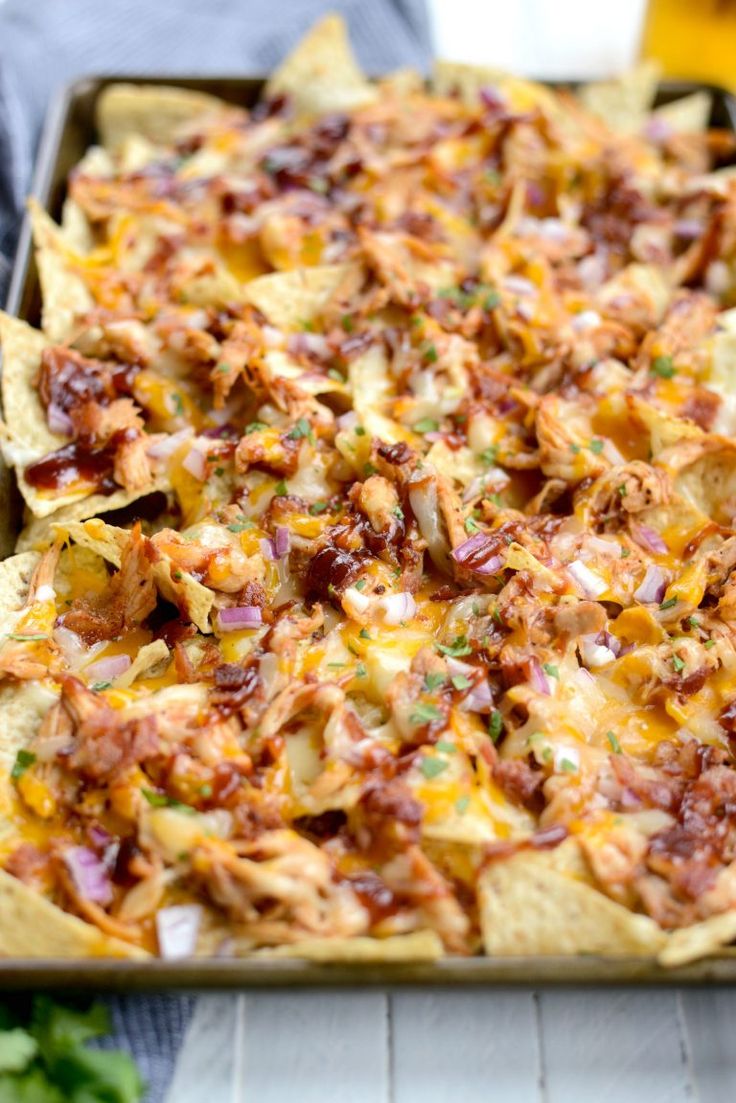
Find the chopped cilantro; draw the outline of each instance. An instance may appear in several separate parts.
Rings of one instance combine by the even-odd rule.
[[[497,459],[498,449],[498,445],[491,445],[480,454],[480,459],[485,465],[490,466],[494,465]]]
[[[438,421],[427,417],[419,420],[412,426],[413,430],[419,433],[424,434],[431,432],[435,432],[439,429],[439,425]]]
[[[288,434],[288,439],[297,440],[304,438],[308,439],[310,443],[314,444],[314,436],[309,422],[305,417],[301,417],[297,421]]]
[[[347,663],[334,661],[335,662],[329,662],[326,666],[330,669],[341,669],[345,667]]]
[[[499,741],[503,728],[503,721],[501,713],[499,710],[495,710],[490,714],[489,722],[488,733],[493,743],[495,744]]]
[[[328,509],[328,504],[323,501],[318,501],[312,504],[308,507],[310,515],[318,515],[324,512]]]
[[[472,517],[468,517],[464,522],[464,527],[466,532],[470,534],[480,531],[479,525],[476,522]]]
[[[142,788],[141,791],[144,797],[149,804],[154,807],[168,807],[187,814],[194,814],[196,810],[190,806],[167,795],[147,788]]]
[[[459,674],[452,677],[451,681],[455,689],[459,691],[467,689],[471,686],[471,682],[466,676]]]
[[[543,666],[544,671],[550,676],[555,678],[555,679],[559,680],[559,670],[557,666],[546,662]]]
[[[405,516],[401,506],[397,506],[392,509],[392,513],[398,520],[403,521]]]
[[[677,673],[681,673],[684,669],[686,664],[678,655],[673,655],[672,660],[672,664],[674,668]]]
[[[91,688],[93,691],[98,692],[108,689],[112,686],[112,681],[100,681],[92,684]]]
[[[248,435],[254,432],[258,431],[265,430],[267,427],[266,423],[258,421],[254,421],[245,426],[245,434]]]
[[[664,611],[674,607],[678,604],[678,600],[676,597],[672,597],[661,602],[659,606],[660,610]]]
[[[560,767],[563,771],[568,772],[576,772],[577,768],[576,764],[567,758],[563,758],[560,762]]]
[[[621,747],[619,741],[614,732],[609,730],[606,734],[607,734],[607,738],[613,752],[617,754],[622,753]]]
[[[493,620],[498,626],[503,626],[504,622],[502,613],[497,603],[493,608],[491,615]]]
[[[626,484],[620,484],[617,488],[617,492],[622,498],[626,496],[627,492]]]
[[[351,316],[346,314],[341,317],[341,325],[343,330],[347,333],[352,333],[354,327],[353,320]]]
[[[174,414],[179,416],[183,414],[184,410],[183,398],[177,392],[171,396],[172,407]]]
[[[435,744],[435,748],[442,753],[451,754],[456,752],[457,748],[456,744],[450,741],[440,740]]]
[[[710,649],[715,646],[716,642],[716,640],[712,639],[708,639],[704,644],[704,648],[706,649]]]
[[[449,764],[446,760],[438,758],[422,757],[420,765],[420,769],[424,777],[429,780],[434,778],[447,769]]]
[[[199,793],[203,798],[207,799],[211,797],[213,792],[212,786],[207,783],[203,783],[199,788]]]
[[[675,375],[676,371],[674,367],[672,357],[665,355],[655,357],[650,369],[652,373],[662,378],[669,379]]]
[[[367,583],[365,579],[359,579],[354,583],[354,588],[358,590],[358,591],[362,591],[365,587]]]
[[[696,629],[700,627],[699,621],[697,619],[693,614],[687,618],[687,622],[689,626]]]
[[[419,701],[415,706],[414,710],[410,716],[410,722],[415,725],[420,725],[430,723],[436,720],[442,719],[442,714],[438,708],[430,703]]]
[[[369,632],[365,628],[361,628],[359,633],[359,637],[363,639],[371,639]]]
[[[431,343],[425,347],[423,351],[423,358],[428,363],[435,363],[438,359],[438,354],[435,346]]]
[[[356,667],[356,677],[363,678],[367,676],[367,670],[365,664],[361,662],[359,662]]]
[[[183,574],[180,570],[176,570],[172,572],[172,578],[177,581],[179,581],[183,578]]]
[[[424,684],[425,690],[432,691],[442,686],[445,682],[445,676],[441,673],[435,672],[433,673],[429,673],[425,675]]]
[[[570,451],[575,455],[577,455],[580,451],[580,446],[575,443],[571,443],[570,446]]]
[[[365,435],[366,431],[364,427],[360,426],[355,426],[354,431],[355,435],[361,437]]]
[[[28,768],[36,762],[36,756],[34,753],[24,749],[21,749],[17,752],[15,761],[11,771],[11,777],[16,780],[21,777]]]
[[[589,449],[595,454],[600,454],[602,451],[604,446],[604,442],[599,439],[595,438],[590,441],[589,445]]]
[[[455,803],[455,808],[458,814],[463,815],[467,810],[470,804],[470,796],[466,794],[457,799]]]
[[[458,636],[451,645],[446,645],[435,642],[435,647],[439,653],[449,657],[462,657],[472,653],[472,649],[469,645],[465,636]]]
[[[377,469],[371,462],[366,462],[363,467],[363,472],[366,477],[369,477],[377,473]]]
[[[328,368],[327,373],[328,377],[340,383],[345,383],[345,378],[339,370],[335,368]]]
[[[47,635],[41,634],[8,633],[6,638],[18,641],[39,641],[48,639]]]
[[[225,373],[230,371],[230,365],[225,362],[220,362],[215,366],[215,371],[219,373]]]
[[[487,292],[483,300],[482,305],[485,310],[492,310],[501,304],[501,295],[495,290],[493,289]]]
[[[631,553],[630,549],[626,547],[622,547],[621,550],[621,558],[625,558],[629,557]]]
[[[288,489],[286,484],[284,480],[280,480],[274,488],[274,496],[286,496],[288,493]]]

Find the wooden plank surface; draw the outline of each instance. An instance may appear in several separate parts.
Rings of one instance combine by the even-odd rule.
[[[459,1103],[538,1103],[540,1096],[540,1055],[537,1037],[534,995],[529,991],[459,990],[396,993],[391,996],[391,1103],[445,1103],[456,1095]]]
[[[687,1103],[695,1098],[678,1007],[678,993],[672,990],[607,989],[603,990],[545,991],[539,995],[539,1023],[543,1070],[545,1103]]]
[[[678,995],[685,1035],[686,1053],[699,1103],[723,1103],[736,1097],[736,991],[726,989],[702,988],[681,991]]]

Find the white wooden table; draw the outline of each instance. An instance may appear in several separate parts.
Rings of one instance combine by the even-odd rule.
[[[168,1093],[167,1103],[443,1103],[457,1099],[459,1103],[727,1103],[736,1096],[736,992],[725,989],[657,990],[605,989],[518,991],[488,989],[475,990],[264,992],[200,996]]]
[[[727,1103],[736,1098],[736,990],[490,990],[267,992],[200,996],[168,1093],[167,1103],[433,1103],[642,1103]],[[644,0],[620,0],[617,5],[596,5],[594,17],[588,0],[430,0],[438,55],[494,63],[547,76],[611,72],[631,62]]]

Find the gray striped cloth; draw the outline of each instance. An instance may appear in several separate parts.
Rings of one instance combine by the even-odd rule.
[[[55,0],[0,0],[0,303],[4,296],[43,115],[61,85],[81,75],[138,73],[255,75],[269,72],[327,8],[343,11],[359,58],[367,72],[378,72],[409,63],[425,69],[430,55],[429,27],[423,0],[337,0],[326,5],[320,0]],[[115,1034],[102,1045],[124,1047],[133,1053],[149,1086],[149,1103],[162,1102],[193,1007],[193,997],[159,995],[148,997],[108,997]]]

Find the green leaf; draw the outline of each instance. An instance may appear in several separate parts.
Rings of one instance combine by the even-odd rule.
[[[24,642],[31,641],[38,641],[47,640],[49,636],[42,634],[7,633],[7,638],[12,640]]]
[[[148,803],[154,807],[167,807],[191,815],[196,814],[196,809],[164,793],[160,793],[146,788],[142,788],[141,792]]]
[[[686,664],[678,655],[673,655],[672,662],[674,669],[677,673],[681,673],[684,669]]]
[[[433,722],[433,721],[442,719],[442,714],[438,708],[430,703],[424,702],[417,702],[415,706],[414,710],[410,716],[410,722],[415,725],[419,725]]]
[[[499,710],[494,710],[491,714],[489,721],[489,726],[488,730],[490,738],[494,744],[498,742],[503,729],[503,721],[501,713]]]
[[[70,1103],[137,1103],[142,1097],[144,1085],[134,1061],[127,1053],[107,1050],[92,1050],[77,1046],[60,1055],[53,1065],[54,1080],[67,1090]]]
[[[12,1074],[0,1075],[0,1103],[70,1103],[61,1090],[52,1084],[41,1067],[33,1067],[20,1076]]]
[[[433,344],[429,344],[423,351],[424,360],[428,363],[435,363],[438,359],[438,354],[436,348]]]
[[[557,666],[546,662],[543,666],[544,671],[550,676],[555,678],[555,679],[559,680],[559,670]]]
[[[430,780],[434,778],[443,772],[448,768],[449,763],[445,760],[437,758],[423,757],[420,763],[420,769],[424,777]]]
[[[11,777],[15,780],[21,777],[28,768],[36,762],[36,755],[28,750],[20,749],[17,753],[15,761],[11,771]]]
[[[445,676],[441,673],[429,673],[425,675],[424,686],[428,691],[432,691],[442,686],[445,682]]]
[[[435,643],[435,647],[438,652],[449,657],[460,657],[468,655],[472,653],[472,649],[468,644],[465,636],[460,636],[455,639],[451,645],[447,645]]]
[[[454,753],[458,750],[456,744],[450,741],[440,740],[435,744],[435,749],[443,753]]]
[[[466,794],[457,799],[455,803],[455,808],[458,814],[463,815],[467,810],[470,804],[470,796]]]
[[[592,439],[589,444],[589,449],[594,453],[599,455],[602,451],[604,446],[604,442],[599,439]]]
[[[650,371],[661,378],[670,379],[677,373],[671,356],[662,355],[655,358],[651,365]]]
[[[312,443],[314,443],[314,438],[309,420],[301,416],[288,434],[289,439],[296,440],[307,438]]]
[[[613,752],[617,754],[623,753],[622,751],[620,743],[613,731],[607,731],[607,738]]]
[[[672,608],[678,604],[678,600],[675,596],[671,598],[661,602],[658,608],[663,611]]]
[[[109,1015],[104,1005],[98,1003],[85,1010],[67,1007],[56,1003],[47,996],[41,995],[34,997],[33,1003],[31,1032],[38,1042],[44,1055],[59,1048],[63,1049],[72,1044],[78,1044],[93,1038],[105,1035],[110,1029]]]
[[[472,683],[466,676],[460,674],[452,677],[452,683],[455,689],[459,691],[464,690],[470,687]]]
[[[275,486],[274,491],[275,496],[286,496],[288,493],[288,489],[286,484],[284,480],[280,480]]]
[[[436,432],[439,428],[439,423],[437,420],[426,417],[419,420],[412,426],[413,430],[421,434],[425,434],[429,432]]]
[[[0,1072],[20,1072],[27,1068],[31,1061],[38,1051],[38,1042],[25,1030],[19,1027],[15,1029],[0,1031]]]

